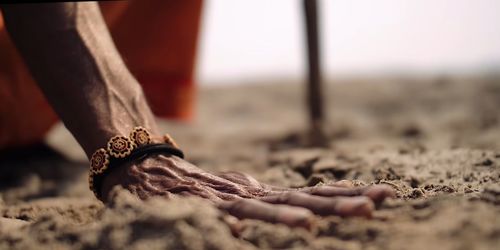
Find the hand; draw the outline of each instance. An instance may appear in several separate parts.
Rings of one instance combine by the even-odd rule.
[[[103,181],[101,191],[105,201],[114,185],[121,185],[143,200],[153,196],[163,196],[167,198],[177,195],[186,196],[197,196],[208,199],[221,209],[240,219],[256,219],[274,223],[282,223],[293,226],[311,227],[313,213],[319,215],[360,216],[367,217],[371,216],[376,204],[382,202],[385,198],[394,196],[394,191],[386,185],[378,185],[363,187],[355,187],[348,181],[343,181],[327,185],[297,189],[285,188],[279,188],[260,183],[252,177],[244,174],[233,172],[214,174],[209,173],[176,156],[152,155],[119,167],[110,172]]]

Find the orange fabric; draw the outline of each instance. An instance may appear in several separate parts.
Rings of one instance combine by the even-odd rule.
[[[192,117],[196,90],[193,76],[202,4],[202,0],[150,0],[146,1],[134,0],[135,1],[100,2],[101,9],[114,41],[126,64],[142,85],[146,96],[154,113],[160,117],[188,120]],[[0,148],[30,144],[40,141],[53,124],[57,121],[57,116],[48,104],[29,73],[20,56],[5,31],[0,14]]]
[[[193,81],[193,76],[202,5],[202,0],[154,0],[139,1],[99,2],[115,43],[126,64],[142,85],[151,107],[156,115],[164,117],[173,117],[186,120],[191,118],[194,104],[195,88]]]
[[[0,148],[11,147],[39,142],[43,136],[57,120],[57,116],[49,105],[28,71],[23,61],[6,33],[2,22],[0,25]]]

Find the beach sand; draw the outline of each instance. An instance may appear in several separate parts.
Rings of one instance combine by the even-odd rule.
[[[235,237],[226,223],[227,216],[200,198],[183,198],[168,200],[157,198],[141,203],[124,190],[116,190],[108,208],[96,200],[87,187],[87,163],[68,160],[48,148],[38,147],[16,154],[1,155],[0,165],[0,249],[310,249],[500,249],[500,77],[411,77],[347,78],[330,81],[324,93],[327,101],[329,144],[325,147],[311,147],[306,140],[306,117],[302,85],[282,80],[269,81],[264,84],[205,88],[200,91],[197,120],[191,124],[165,123],[163,129],[173,135],[186,153],[189,161],[209,171],[239,171],[251,174],[262,182],[291,187],[311,186],[343,179],[355,180],[359,186],[385,182],[396,190],[397,198],[385,201],[376,211],[373,219],[330,217],[317,217],[316,226],[310,231],[250,220],[240,222],[241,233]],[[77,152],[75,144],[62,135],[55,144],[69,152]]]

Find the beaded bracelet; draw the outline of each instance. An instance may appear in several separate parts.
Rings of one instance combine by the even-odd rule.
[[[171,155],[175,155],[181,158],[184,158],[184,154],[178,147],[174,140],[167,134],[162,137],[163,143],[153,143],[149,131],[142,127],[135,127],[130,134],[129,137],[121,136],[113,136],[108,142],[105,148],[100,148],[94,152],[90,160],[89,183],[89,187],[93,192],[97,198],[101,198],[98,191],[103,178],[109,169],[115,165],[119,165],[128,161],[139,158],[150,153],[162,153]]]

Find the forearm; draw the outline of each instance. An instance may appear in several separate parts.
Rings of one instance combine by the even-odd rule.
[[[103,146],[110,137],[118,134],[127,135],[132,128],[139,125],[144,126],[154,133],[158,132],[153,117],[140,86],[127,69],[114,46],[96,3],[79,3],[32,4],[22,5],[7,5],[2,8],[7,29],[43,92],[66,126],[72,133],[89,156],[98,148]]]

